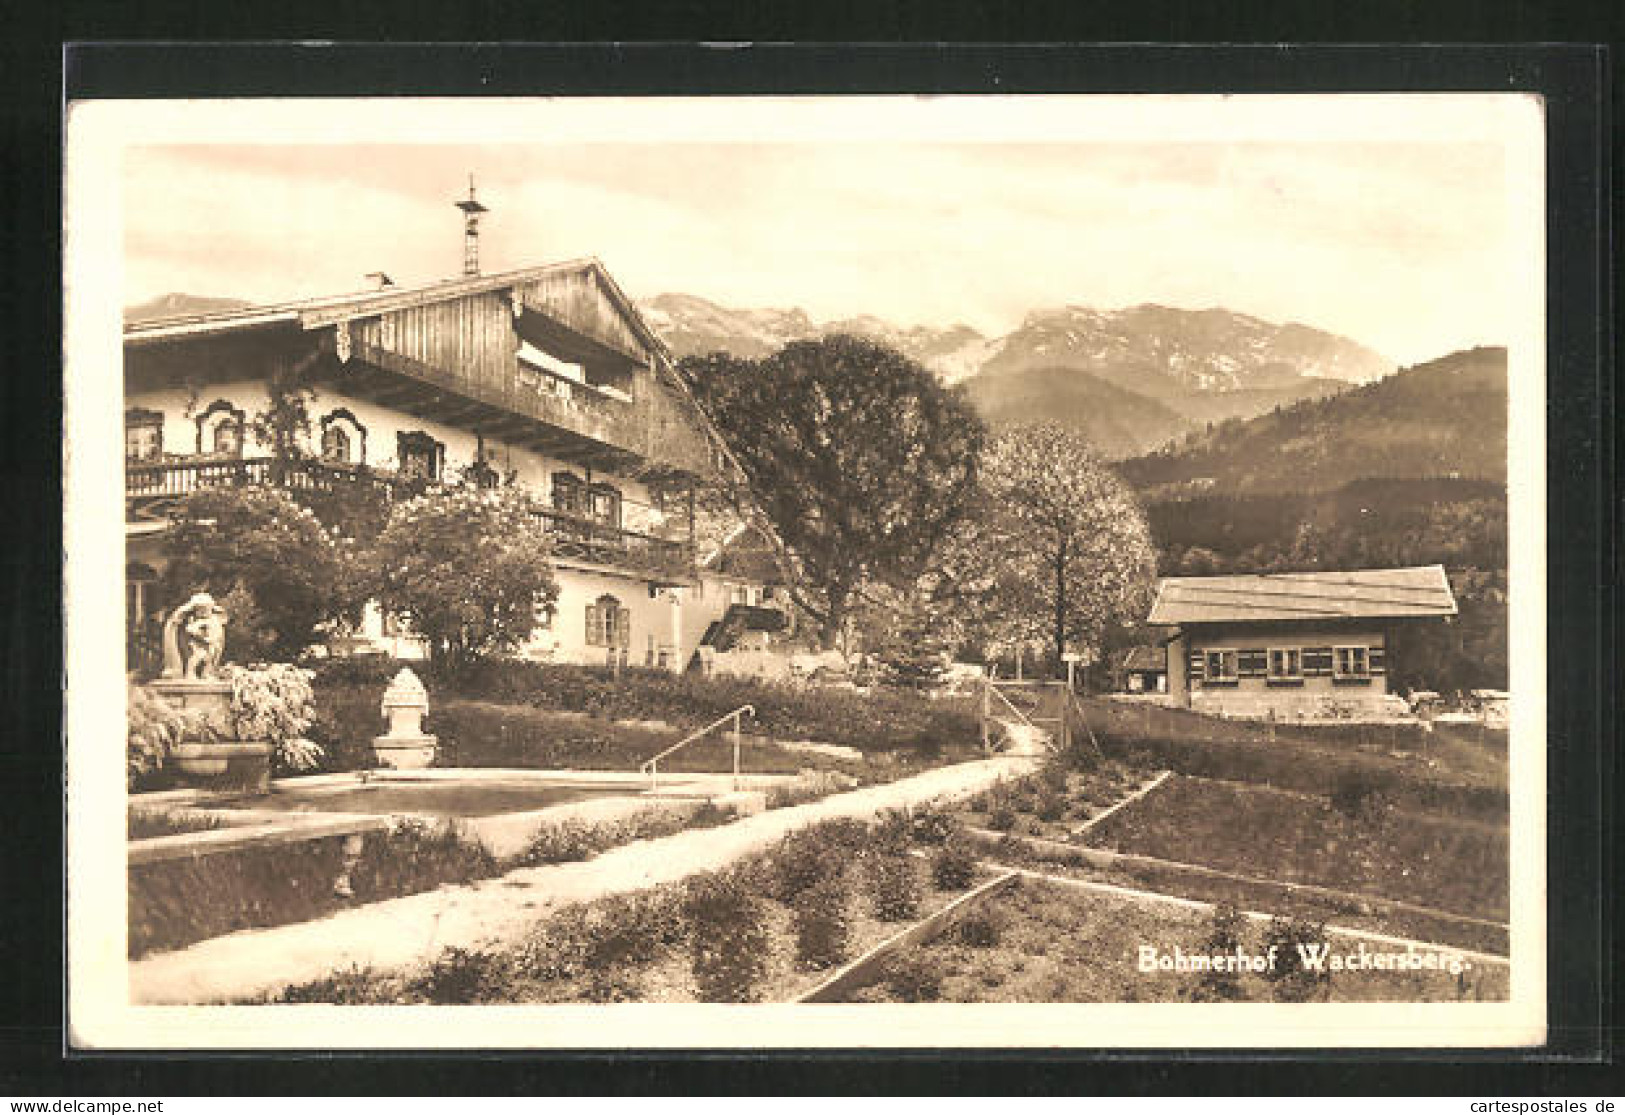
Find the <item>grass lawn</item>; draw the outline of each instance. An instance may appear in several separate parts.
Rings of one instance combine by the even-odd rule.
[[[1506,826],[1405,810],[1373,797],[1356,806],[1341,809],[1325,798],[1262,787],[1175,775],[1146,796],[1113,814],[1088,834],[1087,843],[1099,847],[1287,882],[1304,883],[1408,902],[1480,918],[1506,920],[1509,912],[1509,846]]]
[[[1419,725],[1273,725],[1206,716],[1185,710],[1096,699],[1085,702],[1089,723],[1109,754],[1199,777],[1247,782],[1328,795],[1350,781],[1364,782],[1410,808],[1442,811],[1500,822],[1507,813],[1506,732],[1439,724],[1431,733]]]
[[[1001,894],[988,910],[994,927],[973,944],[953,932],[896,956],[877,982],[853,993],[852,1002],[904,1002],[936,999],[952,1002],[1174,1002],[1233,998],[1238,1001],[1423,1002],[1502,1000],[1508,996],[1507,970],[1500,966],[1473,966],[1456,977],[1445,971],[1341,971],[1319,981],[1300,976],[1277,981],[1253,972],[1239,973],[1229,994],[1216,995],[1203,986],[1201,972],[1141,972],[1138,951],[1148,945],[1162,952],[1208,953],[1215,922],[1211,914],[1170,904],[1095,893],[1025,879],[1017,889]],[[1237,939],[1243,953],[1261,953],[1266,926],[1245,922]],[[1345,954],[1356,947],[1347,937],[1330,937],[1334,951]]]

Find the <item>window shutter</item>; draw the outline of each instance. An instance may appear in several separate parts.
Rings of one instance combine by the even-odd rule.
[[[622,607],[618,610],[616,618],[617,628],[617,645],[622,649],[629,649],[630,641],[630,621],[631,617],[630,609]]]
[[[1189,653],[1188,659],[1189,677],[1193,680],[1202,680],[1205,676],[1205,659],[1202,651],[1194,650]]]
[[[597,604],[587,604],[586,609],[586,646],[597,646],[602,645],[601,635],[602,627],[599,617],[599,610]]]
[[[1375,646],[1368,649],[1368,672],[1374,675],[1385,673],[1385,647]]]

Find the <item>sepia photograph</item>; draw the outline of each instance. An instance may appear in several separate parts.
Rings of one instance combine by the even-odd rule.
[[[1516,94],[108,101],[69,106],[65,171],[69,1039],[81,1048],[1417,1047],[1538,1045],[1545,1037],[1544,138],[1541,100]]]

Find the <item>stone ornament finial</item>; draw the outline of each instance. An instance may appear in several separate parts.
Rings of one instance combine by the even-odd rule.
[[[225,645],[226,612],[209,594],[200,592],[193,595],[186,603],[172,612],[166,621],[163,632],[163,650],[164,664],[161,676],[165,679],[202,680],[218,678]]]

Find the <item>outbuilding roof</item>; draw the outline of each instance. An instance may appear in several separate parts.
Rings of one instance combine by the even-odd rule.
[[[1458,610],[1442,565],[1339,572],[1314,572],[1163,578],[1147,621],[1152,624],[1295,621],[1337,619],[1374,619],[1453,616]]]

